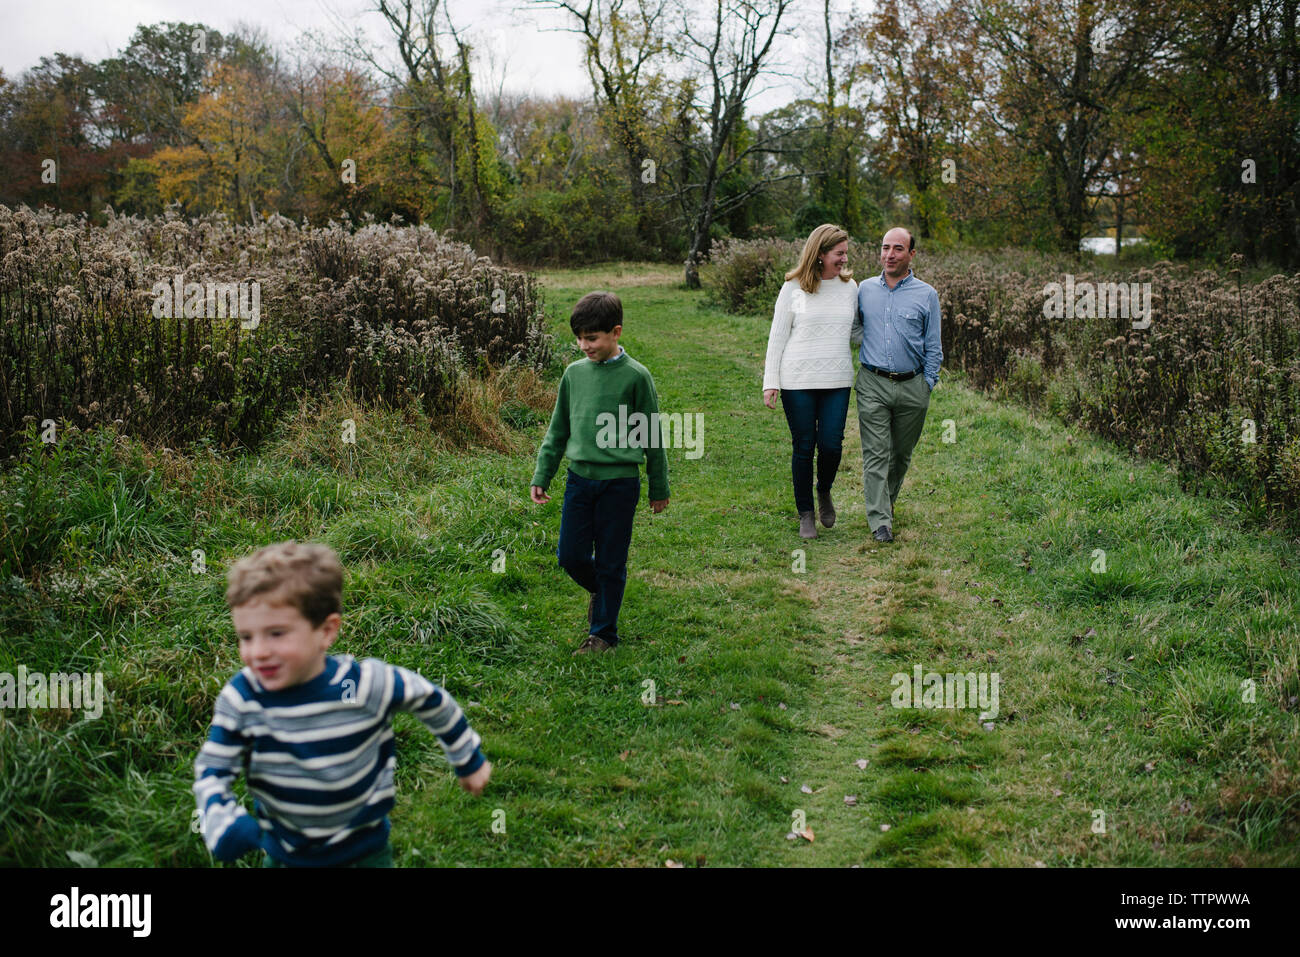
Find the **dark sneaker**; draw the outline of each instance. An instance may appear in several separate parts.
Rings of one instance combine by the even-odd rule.
[[[611,651],[612,646],[601,638],[594,635],[589,635],[582,645],[573,651],[573,655]]]
[[[799,533],[801,538],[812,539],[817,537],[815,518],[813,511],[799,512],[800,526]]]
[[[874,532],[873,536],[875,540],[884,543],[888,543],[893,541],[893,537],[890,528],[882,525]]]
[[[836,512],[833,506],[829,492],[818,491],[818,501],[820,517],[821,522],[824,527],[829,528],[833,527],[836,519]]]

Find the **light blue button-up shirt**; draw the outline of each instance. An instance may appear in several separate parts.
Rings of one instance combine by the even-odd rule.
[[[942,357],[940,305],[936,289],[913,275],[911,269],[891,290],[887,285],[883,271],[877,278],[865,280],[859,285],[857,314],[851,333],[851,342],[859,346],[859,362],[885,371],[903,373],[923,368],[923,376],[931,390],[936,386]]]

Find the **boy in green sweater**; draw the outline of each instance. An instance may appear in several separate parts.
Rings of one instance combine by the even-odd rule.
[[[623,319],[621,300],[610,292],[592,292],[583,297],[573,309],[570,326],[587,358],[568,364],[560,383],[555,410],[539,453],[530,491],[534,504],[550,502],[546,489],[565,455],[569,460],[557,557],[560,566],[589,593],[587,638],[574,654],[607,651],[618,644],[617,622],[626,580],[626,563],[640,487],[639,466],[645,461],[652,512],[661,513],[669,502],[666,455],[661,440],[657,398],[652,374],[618,345]]]

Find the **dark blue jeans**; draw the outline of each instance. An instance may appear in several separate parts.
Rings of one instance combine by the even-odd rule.
[[[595,480],[584,478],[570,469],[567,474],[557,557],[560,566],[580,585],[595,596],[590,634],[599,636],[612,646],[618,643],[617,623],[626,581],[626,564],[640,489],[640,477]]]
[[[814,447],[817,451],[817,490],[829,493],[842,455],[842,444],[851,388],[845,387],[834,389],[797,390],[781,389],[780,396],[793,440],[792,474],[796,507],[800,513],[814,511],[812,490]]]

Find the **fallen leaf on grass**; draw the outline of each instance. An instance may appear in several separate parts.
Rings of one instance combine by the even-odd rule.
[[[785,776],[781,776],[779,781],[783,784],[787,784],[789,779]]]
[[[670,868],[684,868],[684,864],[680,862],[676,862],[671,859],[667,859],[665,862],[665,867]]]
[[[852,807],[857,805],[857,799],[855,795],[846,795],[844,798],[844,802],[846,805]]]
[[[800,837],[811,843],[814,841],[814,834],[811,828],[806,828],[795,833]]]
[[[625,761],[629,758],[631,751],[625,750],[620,753],[619,758],[621,761]]]
[[[885,832],[890,831],[891,825],[887,824],[880,824],[880,832]]]
[[[861,770],[865,770],[868,764],[869,763],[867,759],[858,759],[853,763]]]
[[[808,794],[812,794],[813,792],[811,788],[805,784],[806,785],[802,785],[800,789],[802,793]]]

